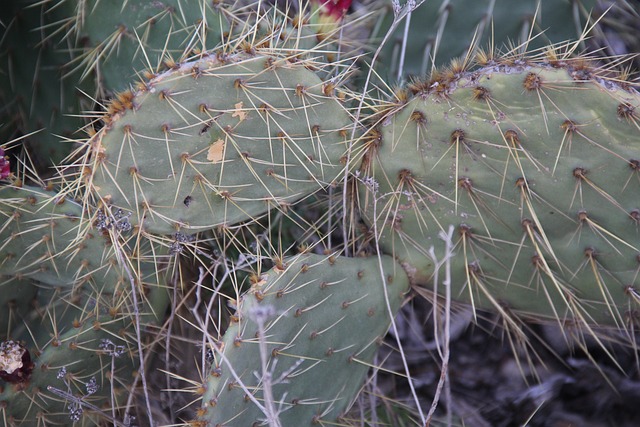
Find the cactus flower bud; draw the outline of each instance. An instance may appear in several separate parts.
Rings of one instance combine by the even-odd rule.
[[[323,34],[331,32],[337,28],[351,5],[352,0],[311,0],[312,12],[311,22],[318,26],[316,32],[319,34]]]

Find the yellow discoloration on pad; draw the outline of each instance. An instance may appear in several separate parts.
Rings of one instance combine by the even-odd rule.
[[[241,122],[245,120],[247,116],[247,112],[243,110],[243,102],[239,102],[235,104],[234,103],[235,108],[234,112],[231,117],[237,117],[239,118],[239,122]]]
[[[207,160],[212,161],[210,162],[216,163],[222,161],[224,158],[225,140],[219,139],[209,147],[207,155]]]

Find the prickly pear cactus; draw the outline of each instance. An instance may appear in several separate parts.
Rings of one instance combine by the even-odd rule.
[[[0,376],[5,382],[0,389],[0,406],[3,418],[8,425],[69,424],[81,421],[87,426],[105,418],[100,407],[104,404],[115,409],[106,419],[125,403],[131,391],[121,385],[131,383],[138,363],[138,343],[143,325],[158,322],[168,303],[164,272],[169,260],[167,248],[151,241],[146,235],[132,233],[125,217],[110,216],[103,211],[89,210],[59,194],[33,187],[0,186],[0,210],[3,220],[0,232],[3,312],[0,321],[3,350],[0,355]]]
[[[507,0],[447,0],[433,1],[424,1],[412,14],[406,38],[407,45],[402,78],[407,75],[422,76],[431,70],[432,66],[446,64],[454,58],[465,56],[472,45],[483,48],[490,46],[500,48],[509,43],[512,48],[526,42],[522,50],[530,50],[543,46],[547,43],[557,43],[578,39],[587,22],[587,17],[596,2],[592,0],[525,0],[514,2]],[[396,81],[403,42],[405,38],[405,23],[403,20],[393,33],[382,53],[377,69],[386,81]],[[383,36],[392,24],[393,13],[389,4],[384,23],[380,28]],[[538,36],[531,41],[530,36]]]
[[[84,70],[84,73],[95,72],[98,85],[103,93],[109,94],[128,89],[130,84],[136,80],[141,70],[162,68],[163,64],[170,65],[192,55],[217,47],[222,42],[223,34],[229,29],[229,19],[221,2],[200,0],[186,2],[178,0],[128,0],[124,3],[119,0],[77,0],[74,30],[77,38],[83,40],[84,53],[73,62],[75,66]]]
[[[256,425],[267,419],[278,420],[282,426],[303,426],[338,422],[356,396],[375,354],[378,340],[384,335],[390,323],[386,300],[392,313],[397,311],[408,288],[408,278],[391,257],[351,258],[307,254],[288,259],[283,266],[274,268],[263,274],[248,293],[240,300],[234,320],[227,330],[221,342],[214,342],[214,360],[207,380],[199,419],[203,425],[214,426],[222,425],[231,427]]]
[[[131,222],[151,232],[170,234],[180,230],[191,232],[252,219],[272,208],[284,208],[339,178],[345,169],[342,161],[350,142],[352,121],[349,113],[336,93],[333,84],[323,82],[314,72],[307,69],[308,62],[293,62],[275,56],[236,54],[225,57],[212,55],[197,61],[183,64],[148,81],[138,91],[125,93],[106,119],[107,123],[87,144],[87,162],[83,179],[95,198],[106,204],[132,212]]]
[[[83,206],[53,192],[27,186],[22,187],[2,186],[0,190],[0,213],[2,217],[2,227],[0,231],[0,274],[22,278],[30,278],[53,286],[74,287],[86,282],[95,284],[104,281],[110,284],[111,290],[123,281],[110,240],[102,236],[102,232],[111,226],[123,229],[131,229],[127,219],[124,215],[117,220],[110,221],[100,212],[97,216],[97,227],[93,227],[88,218],[89,212],[83,210]]]
[[[545,317],[579,322],[624,325],[637,309],[640,261],[640,97],[635,89],[611,79],[585,61],[506,58],[478,69],[432,82],[417,83],[410,87],[416,94],[404,104],[400,104],[381,121],[364,169],[361,199],[368,221],[377,221],[381,249],[399,258],[414,283],[429,284],[435,267],[427,252],[432,245],[440,255],[444,249],[435,236],[452,224],[458,229],[453,266],[454,297],[479,307],[506,308]]]
[[[161,255],[163,251],[159,247],[153,256],[141,257],[136,261],[139,266],[135,278],[137,295],[134,299],[130,283],[119,287],[110,282],[86,283],[73,289],[52,286],[44,283],[35,283],[36,293],[30,303],[32,310],[23,312],[18,320],[14,319],[10,333],[4,336],[0,345],[5,351],[0,351],[0,377],[4,382],[0,388],[0,410],[7,426],[44,424],[63,425],[95,425],[102,422],[117,423],[124,415],[120,408],[125,408],[139,364],[137,329],[159,322],[168,302],[164,275],[167,259]],[[104,411],[105,404],[110,410]],[[20,290],[12,289],[14,294]]]
[[[126,384],[132,382],[135,359],[134,344],[117,336],[118,330],[125,325],[120,321],[98,317],[94,322],[78,327],[72,327],[36,347],[27,346],[17,341],[4,341],[2,345],[12,347],[14,352],[20,350],[21,364],[15,361],[6,364],[3,378],[6,382],[0,391],[3,417],[8,425],[34,425],[38,423],[70,425],[82,420],[84,425],[89,425],[99,419],[99,407],[105,403],[117,407],[126,402],[127,392],[119,383]],[[117,381],[112,394],[117,400],[111,401],[111,390],[110,377]],[[0,367],[3,359],[11,356],[0,354]]]

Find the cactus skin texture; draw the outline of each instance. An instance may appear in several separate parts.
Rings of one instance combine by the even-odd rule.
[[[63,197],[58,197],[56,193],[29,186],[22,187],[0,186],[0,212],[3,218],[0,233],[0,274],[33,279],[52,286],[73,287],[85,282],[96,283],[109,283],[112,289],[123,280],[109,240],[103,237],[99,229],[93,229],[81,204],[76,203]],[[126,217],[119,225],[126,225]]]
[[[138,72],[149,67],[158,68],[165,62],[181,61],[186,57],[214,48],[222,42],[222,36],[229,26],[228,19],[221,7],[215,6],[216,2],[201,0],[190,1],[172,0],[157,1],[153,0],[98,0],[80,1],[74,0],[77,4],[74,30],[78,38],[83,40],[84,54],[75,61],[78,67],[85,69],[85,73],[95,71],[97,82],[101,92],[109,94],[128,89],[130,83],[136,80]]]
[[[147,82],[142,90],[126,95],[128,108],[124,107],[106,119],[108,124],[88,142],[91,174],[85,178],[97,199],[132,212],[131,224],[141,224],[149,232],[171,234],[180,229],[190,232],[248,220],[273,208],[293,203],[340,177],[344,170],[341,160],[347,149],[351,123],[350,115],[332,90],[302,63],[291,63],[282,58],[238,54],[223,61],[213,55],[192,63],[186,63]]]
[[[0,340],[7,338],[11,329],[16,326],[29,311],[31,307],[31,303],[36,296],[37,288],[35,283],[31,280],[19,277],[5,276],[0,276]]]
[[[378,339],[384,335],[390,323],[384,296],[386,290],[391,310],[396,313],[409,286],[407,278],[391,257],[351,258],[307,254],[288,259],[282,268],[274,268],[263,274],[260,279],[240,301],[236,314],[236,322],[230,325],[215,352],[215,359],[208,378],[199,420],[210,426],[251,426],[265,419],[264,413],[245,394],[238,381],[242,382],[260,404],[265,406],[264,378],[259,370],[260,352],[260,335],[256,317],[268,313],[272,314],[264,323],[264,353],[272,382],[273,405],[279,412],[281,426],[300,426],[328,424],[338,421],[355,398],[376,352]],[[386,284],[382,284],[380,266],[384,270]],[[227,363],[231,363],[236,378]],[[400,274],[393,276],[397,268]]]
[[[585,17],[595,4],[595,0],[523,0],[516,2],[505,0],[439,0],[433,1],[429,0],[420,5],[412,14],[410,27],[407,36],[408,40],[403,75],[422,76],[431,70],[433,64],[440,66],[454,59],[465,55],[474,42],[476,46],[483,47],[489,44],[498,48],[508,43],[515,47],[529,39],[533,19],[539,3],[540,6],[531,35],[545,31],[535,39],[527,42],[527,51],[548,43],[557,43],[578,39],[586,23]],[[393,34],[384,49],[377,70],[387,82],[397,80],[398,65],[405,24],[401,23]],[[390,26],[393,18],[393,13],[388,11],[380,32],[383,36]]]
[[[385,253],[393,253],[403,264],[414,283],[429,284],[434,267],[426,253],[432,244],[441,257],[443,247],[433,236],[451,224],[458,228],[453,269],[454,297],[480,307],[508,309],[554,319],[575,321],[581,324],[624,325],[637,313],[640,261],[640,121],[637,113],[640,102],[638,93],[598,76],[597,71],[582,60],[537,61],[511,58],[456,77],[411,86],[417,95],[383,119],[379,128],[380,145],[374,147],[363,170],[379,182],[376,196],[364,186],[360,197],[370,221],[377,220],[381,247]]]

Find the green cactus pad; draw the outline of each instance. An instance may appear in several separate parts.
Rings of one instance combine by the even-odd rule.
[[[116,408],[126,402],[128,391],[120,384],[130,384],[133,379],[133,371],[137,362],[135,342],[119,337],[118,333],[126,325],[123,319],[100,318],[101,322],[89,321],[78,327],[66,326],[60,334],[45,339],[37,348],[30,345],[21,345],[28,352],[33,368],[23,381],[1,383],[0,392],[0,411],[7,425],[36,425],[39,421],[47,424],[64,425],[71,425],[81,420],[87,425],[92,425],[96,418],[101,418],[96,410],[73,401],[72,396],[99,408],[106,402]],[[115,378],[113,390],[116,401],[111,402],[111,386],[110,377]],[[55,391],[60,390],[68,395],[61,395]],[[52,386],[55,390],[47,390]]]
[[[174,0],[157,1],[153,0],[91,0],[78,2],[75,30],[77,37],[83,40],[85,53],[75,61],[77,67],[96,72],[99,85],[102,90],[111,93],[128,89],[131,83],[138,79],[138,73],[148,68],[157,69],[166,61],[179,60],[197,53],[215,48],[222,43],[222,34],[229,29],[228,19],[225,15],[221,3],[201,0],[190,1]]]
[[[136,343],[133,337],[120,337],[119,332],[132,327],[121,319],[115,320],[106,318],[101,320],[106,324],[97,329],[98,322],[67,331],[48,343],[38,351],[35,347],[22,346],[29,352],[33,367],[27,381],[12,383],[0,382],[0,412],[8,426],[35,425],[39,422],[48,425],[84,425],[88,426],[114,423],[111,411],[102,408],[116,408],[116,422],[121,419],[131,390],[127,387],[134,382],[138,360]]]
[[[272,405],[279,413],[280,426],[304,426],[334,424],[343,415],[357,395],[375,354],[378,340],[384,335],[390,323],[385,297],[386,291],[391,311],[395,314],[408,288],[407,277],[390,257],[355,258],[303,255],[287,260],[283,268],[274,268],[265,273],[241,300],[236,313],[237,322],[231,324],[215,352],[215,359],[207,380],[200,420],[211,426],[223,425],[228,427],[257,425],[267,417],[253,401],[265,406],[264,377],[261,372],[260,318],[264,326],[263,354],[272,383]],[[250,399],[245,390],[252,394]]]
[[[0,274],[32,279],[54,286],[72,287],[85,282],[106,282],[112,288],[123,279],[108,239],[104,238],[99,228],[92,228],[92,224],[80,204],[35,187],[17,187],[5,186],[0,188],[0,213],[2,217],[2,227],[0,231]],[[126,224],[126,218],[122,218],[120,225]],[[109,225],[105,222],[103,228]]]
[[[32,306],[32,303],[36,295],[37,289],[35,283],[31,280],[18,277],[7,276],[5,277],[0,277],[0,341],[9,337],[11,329],[22,323],[22,319]]]
[[[333,85],[323,83],[305,62],[290,62],[282,58],[237,54],[223,59],[213,56],[189,63],[159,75],[127,98],[130,109],[124,109],[109,117],[106,126],[87,143],[91,156],[88,165],[91,173],[84,177],[95,197],[113,206],[133,212],[132,223],[141,225],[150,232],[170,234],[178,230],[195,231],[252,219],[275,207],[283,208],[334,181],[343,174],[344,167],[341,163],[349,145],[352,124],[350,114],[333,92]]]
[[[458,228],[453,266],[454,296],[480,307],[507,309],[563,320],[622,326],[636,315],[640,277],[640,99],[636,90],[601,75],[584,60],[553,60],[536,64],[525,58],[511,58],[453,79],[412,86],[418,92],[410,101],[391,112],[381,123],[378,136],[381,141],[363,166],[361,202],[369,222],[377,221],[381,248],[401,261],[415,283],[429,284],[435,267],[427,252],[433,246],[440,257],[444,249],[437,234],[452,225]]]

